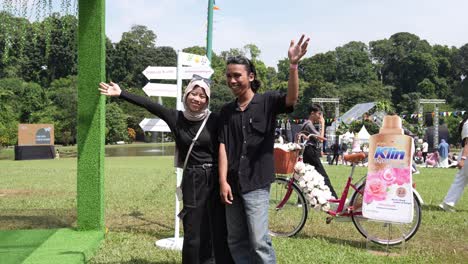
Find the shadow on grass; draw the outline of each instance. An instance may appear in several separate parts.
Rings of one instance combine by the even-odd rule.
[[[320,239],[328,242],[331,243],[339,245],[345,245],[360,249],[367,247],[365,242],[358,241],[356,240],[342,239],[334,237],[326,236],[317,234],[312,236],[305,234],[299,234],[294,237],[291,238],[294,239]]]
[[[149,261],[144,259],[140,259],[136,258],[138,259],[130,259],[132,260],[121,262],[123,261],[115,262],[96,262],[99,264],[169,264],[180,263],[178,262],[172,261],[174,262],[164,261]]]
[[[125,217],[129,220],[125,222],[125,224],[109,222],[109,226],[112,231],[117,232],[125,232],[148,235],[157,238],[163,238],[173,236],[174,230],[174,226],[152,219],[146,218],[142,212],[136,210],[126,214],[120,216]]]
[[[0,217],[0,230],[29,229],[50,229],[57,228],[72,227],[76,222],[76,211],[69,209],[36,209],[34,210],[2,210]]]
[[[443,210],[437,205],[427,204],[426,204],[422,205],[422,207],[423,212],[426,211],[435,211],[444,212],[444,210]],[[467,210],[457,210],[456,208],[456,212],[468,212]]]

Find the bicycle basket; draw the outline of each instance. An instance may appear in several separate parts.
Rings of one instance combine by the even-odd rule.
[[[274,159],[275,173],[278,174],[289,174],[293,173],[295,164],[296,162],[298,151],[296,150],[287,151],[279,148],[274,148]]]

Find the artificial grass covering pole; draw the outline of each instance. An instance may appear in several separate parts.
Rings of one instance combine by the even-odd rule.
[[[99,95],[97,88],[99,83],[105,80],[105,0],[79,0],[78,5],[79,9],[78,30],[78,127],[77,131],[78,153],[77,198],[77,220],[78,230],[97,230],[104,231],[104,160],[105,128],[105,97]]]

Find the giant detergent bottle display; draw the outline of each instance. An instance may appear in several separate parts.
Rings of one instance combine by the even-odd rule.
[[[363,216],[370,219],[383,221],[403,223],[410,223],[413,218],[413,197],[411,169],[413,140],[410,136],[406,136],[403,132],[401,119],[397,115],[384,117],[383,123],[378,134],[371,136],[369,143],[369,154],[368,173],[363,198]]]

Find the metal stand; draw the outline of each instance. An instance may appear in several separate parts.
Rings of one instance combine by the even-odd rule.
[[[403,225],[399,223],[393,222],[387,222],[375,221],[380,222],[382,229],[386,231],[387,236],[387,240],[402,238],[402,243],[395,245],[390,245],[388,244],[384,245],[378,244],[372,241],[374,237],[368,236],[366,239],[366,248],[369,252],[377,255],[394,256],[400,256],[405,254],[406,250],[405,239],[405,235],[403,231]],[[375,220],[367,220],[369,221],[373,221]]]
[[[178,214],[180,210],[180,201],[182,197],[181,192],[177,191],[176,190],[175,201],[175,226],[174,237],[162,239],[155,242],[155,245],[164,249],[175,250],[181,251],[182,250],[183,242],[183,238],[179,238],[180,221],[178,215]],[[176,168],[176,176],[177,174],[176,186],[177,190],[180,190],[180,188],[182,177],[182,169],[180,168]]]

